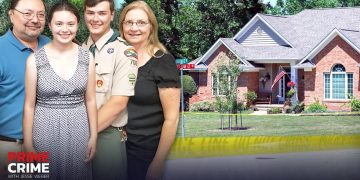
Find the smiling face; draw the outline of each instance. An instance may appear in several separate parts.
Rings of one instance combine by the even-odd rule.
[[[43,3],[42,0],[31,0],[33,1],[25,0],[20,0],[16,6],[15,9],[11,9],[8,14],[10,18],[10,20],[13,26],[13,32],[15,36],[19,39],[23,41],[30,41],[37,40],[38,36],[43,32],[45,24],[45,8]],[[28,18],[32,16],[34,17],[30,18]]]
[[[122,28],[124,35],[125,38],[131,45],[140,47],[144,47],[148,43],[151,30],[151,24],[149,23],[149,19],[147,14],[146,13],[146,12],[141,9],[133,9],[129,11],[128,11],[122,23]]]
[[[107,1],[103,1],[92,7],[90,7],[86,6],[85,13],[85,21],[88,29],[92,38],[95,42],[110,30],[110,24],[114,17],[114,12],[111,11],[110,7],[110,3]]]
[[[54,13],[51,20],[49,24],[49,27],[52,32],[53,37],[53,41],[63,44],[71,43],[74,38],[75,38],[78,27],[78,20],[77,18],[72,12],[63,10],[64,11],[58,11],[54,12]]]

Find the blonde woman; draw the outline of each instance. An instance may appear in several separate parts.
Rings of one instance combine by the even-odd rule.
[[[143,1],[134,1],[125,7],[121,13],[120,18],[120,22],[121,36],[134,47],[138,55],[138,75],[135,87],[135,96],[131,97],[127,106],[129,117],[127,127],[128,140],[126,144],[128,163],[128,177],[130,180],[149,179],[158,179],[162,177],[165,161],[166,158],[175,138],[179,117],[180,85],[177,68],[173,57],[158,40],[158,26],[156,18],[150,7]]]

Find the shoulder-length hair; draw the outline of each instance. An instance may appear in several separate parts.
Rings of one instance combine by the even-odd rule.
[[[167,53],[167,51],[164,45],[159,41],[158,36],[158,23],[156,18],[155,15],[150,7],[146,2],[142,1],[135,1],[125,6],[120,15],[120,26],[119,28],[121,32],[121,37],[125,39],[124,35],[123,26],[126,14],[130,11],[134,9],[138,9],[142,10],[147,14],[149,22],[151,26],[150,31],[150,33],[146,47],[146,51],[152,56],[155,56],[156,50],[156,49],[160,49],[162,52]]]

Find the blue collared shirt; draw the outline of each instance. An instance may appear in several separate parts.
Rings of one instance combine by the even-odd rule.
[[[26,61],[28,57],[34,51],[30,48],[22,44],[14,35],[10,28],[4,35],[0,37],[0,135],[12,138],[22,139],[23,137],[22,128],[23,110],[25,95],[25,73]],[[38,39],[38,48],[42,47],[51,40],[45,36],[40,35]]]

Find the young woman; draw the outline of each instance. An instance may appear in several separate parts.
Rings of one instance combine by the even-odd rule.
[[[126,146],[128,162],[128,177],[130,180],[149,179],[158,179],[162,177],[166,157],[170,149],[175,137],[179,118],[180,86],[178,71],[176,66],[174,57],[168,53],[164,46],[158,41],[158,26],[155,15],[149,6],[143,1],[135,1],[125,7],[120,16],[120,28],[122,33],[122,37],[134,47],[138,56],[138,75],[135,87],[135,96],[131,97],[127,107],[129,115],[129,119],[126,128],[128,136],[128,140]]]
[[[26,151],[39,152],[49,152],[50,179],[91,179],[91,166],[90,161],[93,157],[96,149],[97,131],[96,120],[97,122],[97,113],[95,101],[95,65],[88,52],[73,42],[77,32],[80,16],[76,7],[71,4],[66,2],[55,4],[50,11],[48,24],[53,36],[53,40],[48,44],[31,55],[29,57],[27,61],[25,84],[25,99],[23,124],[24,130],[24,147]]]

